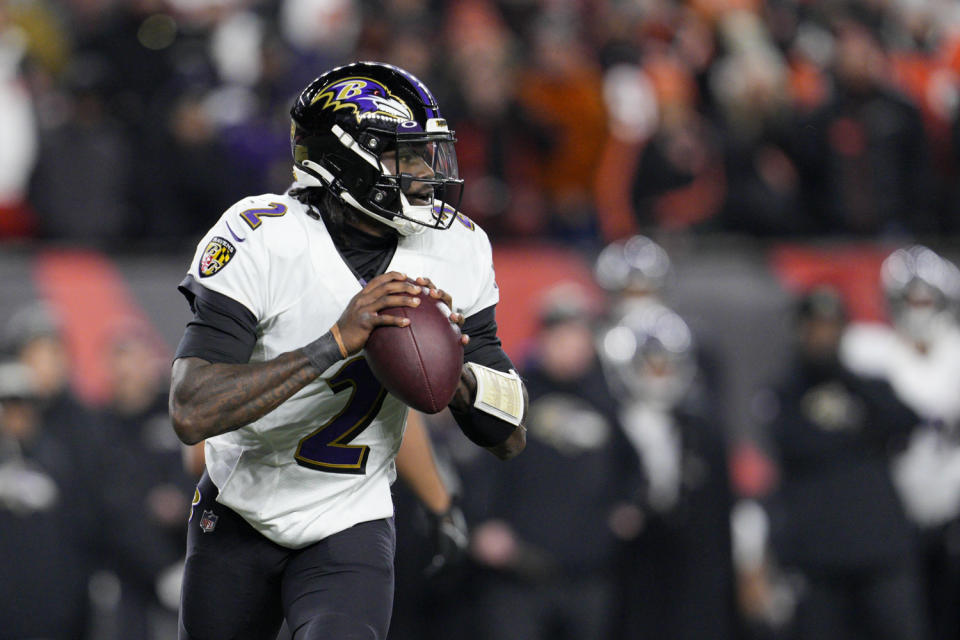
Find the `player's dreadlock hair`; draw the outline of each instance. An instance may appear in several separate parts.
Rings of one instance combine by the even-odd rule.
[[[320,210],[333,209],[327,206],[334,204],[337,199],[325,188],[317,187],[305,187],[295,186],[288,191],[288,195],[296,199],[310,209],[311,214],[319,213],[316,209]]]
[[[332,231],[338,235],[342,235],[345,227],[350,220],[361,220],[361,215],[353,208],[346,204],[330,190],[322,187],[294,187],[289,190],[288,194],[308,207],[308,215],[317,219],[322,216],[329,225],[333,227]],[[366,225],[371,223],[364,217],[362,220]]]

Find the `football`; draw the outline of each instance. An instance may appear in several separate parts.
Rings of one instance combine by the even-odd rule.
[[[371,370],[387,390],[413,409],[430,414],[439,412],[449,404],[457,388],[463,363],[463,350],[460,328],[449,320],[450,310],[443,303],[428,296],[420,296],[421,304],[416,307],[393,307],[384,309],[379,313],[411,319],[406,327],[382,326],[372,330],[365,347],[367,360]]]

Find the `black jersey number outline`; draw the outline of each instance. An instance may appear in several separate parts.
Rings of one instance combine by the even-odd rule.
[[[314,470],[359,475],[364,474],[369,452],[369,446],[347,444],[370,425],[380,410],[387,393],[370,369],[362,355],[349,361],[327,382],[334,393],[349,392],[350,396],[341,411],[300,441],[295,456],[297,464]]]

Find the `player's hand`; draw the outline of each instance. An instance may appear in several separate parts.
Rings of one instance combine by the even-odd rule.
[[[448,293],[436,287],[428,277],[418,277],[415,282],[427,289],[424,293],[432,298],[442,301],[449,309],[453,310],[452,297]],[[462,328],[465,320],[465,318],[462,313],[455,312],[451,312],[449,316],[450,321]],[[461,342],[464,346],[469,343],[469,335],[461,334]]]
[[[383,274],[374,278],[357,294],[353,297],[336,323],[347,355],[355,353],[362,349],[373,329],[380,326],[408,326],[410,319],[379,313],[382,309],[402,306],[415,307],[420,304],[420,296],[424,294],[422,287],[408,281],[406,275],[395,271]]]
[[[469,542],[469,533],[465,518],[460,508],[455,504],[451,504],[450,508],[442,514],[428,513],[431,540],[433,545],[434,556],[425,570],[426,577],[433,576],[445,569],[459,563],[464,558]]]

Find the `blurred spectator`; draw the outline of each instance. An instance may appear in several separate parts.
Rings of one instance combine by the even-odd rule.
[[[784,565],[798,569],[806,581],[796,618],[796,638],[822,640],[861,637],[922,640],[928,637],[914,539],[890,477],[889,462],[893,446],[908,434],[919,418],[898,400],[886,381],[857,376],[840,363],[839,343],[848,320],[843,302],[833,289],[819,288],[801,298],[796,313],[797,354],[795,362],[777,392],[777,412],[771,423],[772,435],[779,452],[782,480],[779,497],[780,521],[773,524],[775,551]]]
[[[194,115],[212,129],[191,144],[180,142],[176,147],[188,153],[191,146],[215,151],[204,153],[212,160],[215,153],[223,154],[216,160],[228,184],[242,182],[249,193],[282,192],[290,184],[289,109],[292,96],[314,77],[316,69],[331,66],[325,63],[314,67],[310,55],[290,47],[268,21],[246,12],[219,25],[214,34],[213,55],[224,84],[209,90],[201,83],[176,100],[180,103],[192,102],[201,110]],[[243,57],[238,61],[233,43],[236,38],[248,40]],[[218,187],[209,184],[201,193],[218,194]],[[200,174],[208,173],[205,168],[197,167]]]
[[[311,66],[316,69],[323,69],[328,67],[330,63],[348,58],[355,48],[362,26],[358,3],[351,0],[282,0],[280,4],[279,19],[279,26],[284,37],[295,49],[306,54],[311,52],[317,54],[319,58],[311,61]]]
[[[737,631],[730,523],[732,500],[727,473],[727,455],[721,425],[690,409],[690,390],[697,374],[690,331],[680,317],[663,306],[652,304],[627,312],[600,335],[600,354],[608,378],[626,393],[618,394],[620,422],[639,463],[643,485],[632,503],[624,503],[611,518],[612,527],[624,543],[618,562],[618,602],[614,639],[638,637],[688,639],[704,638],[733,639]]]
[[[960,270],[928,248],[916,245],[894,251],[882,264],[881,282],[893,325],[854,324],[845,332],[842,353],[844,361],[854,371],[888,380],[899,399],[920,415],[923,424],[911,434],[907,450],[894,461],[894,478],[909,517],[921,529],[927,590],[935,638],[955,638],[960,636],[960,556],[956,548],[960,536],[960,366],[960,331],[956,316],[960,295]]]
[[[886,29],[892,34],[889,38],[891,70],[896,84],[920,110],[931,155],[931,201],[937,214],[936,227],[939,232],[955,233],[957,229],[956,216],[955,184],[957,175],[957,148],[950,136],[951,121],[957,117],[960,104],[960,76],[957,69],[950,69],[949,51],[955,36],[957,15],[951,3],[929,2],[919,3],[902,1],[890,4]]]
[[[5,141],[0,147],[0,237],[26,235],[32,231],[33,219],[26,200],[29,179],[37,153],[37,135],[35,119],[30,98],[20,73],[20,65],[28,44],[27,33],[8,19],[6,7],[0,5],[0,139]]]
[[[393,485],[398,552],[396,556],[396,569],[393,613],[388,636],[393,640],[418,640],[437,637],[459,638],[448,623],[451,602],[461,594],[450,590],[458,581],[468,541],[468,533],[458,496],[462,492],[457,475],[445,450],[434,445],[423,415],[411,410],[397,460],[398,482]]]
[[[193,237],[200,234],[232,203],[246,176],[241,173],[222,140],[202,93],[188,91],[177,97],[164,122],[149,137],[152,150],[150,158],[144,160],[152,169],[151,181],[145,186],[142,199],[144,203],[138,234],[155,239],[168,239],[172,237]]]
[[[798,171],[787,154],[791,128],[795,124],[789,104],[787,66],[757,15],[745,12],[731,12],[721,24],[728,54],[712,66],[710,82],[720,108],[720,123],[723,140],[727,186],[725,202],[717,225],[726,230],[758,235],[786,235],[803,230],[805,223],[801,216]]]
[[[76,58],[69,70],[68,89],[63,95],[66,111],[64,119],[41,129],[39,154],[30,189],[30,199],[37,213],[38,231],[41,237],[87,242],[118,241],[129,233],[129,227],[136,219],[131,208],[134,151],[126,131],[120,122],[114,118],[107,105],[104,83],[111,79],[101,57]]]
[[[614,537],[607,522],[613,505],[624,498],[631,478],[630,450],[617,425],[612,401],[599,368],[594,348],[590,313],[580,293],[573,288],[555,288],[543,309],[535,359],[523,370],[530,397],[527,446],[522,463],[497,469],[485,520],[474,526],[471,547],[474,560],[486,570],[484,588],[473,604],[478,608],[476,637],[487,639],[598,639],[607,637],[611,600]]]
[[[603,238],[608,241],[620,239],[635,233],[640,226],[633,209],[631,189],[642,148],[653,134],[657,125],[658,105],[654,88],[648,76],[633,62],[618,62],[605,71],[603,81],[603,96],[608,118],[608,132],[597,172],[594,197],[598,211],[598,220]]]
[[[167,408],[166,364],[152,335],[136,322],[115,330],[105,352],[111,388],[109,404],[98,416],[113,456],[110,461],[123,479],[122,485],[113,488],[114,507],[129,519],[140,521],[150,532],[150,539],[136,541],[138,554],[143,558],[142,562],[156,571],[172,566],[183,556],[186,541],[184,528],[193,491],[193,480],[184,470],[182,448],[172,429]],[[120,638],[165,638],[176,629],[176,601],[160,603],[155,585],[162,576],[158,572],[149,580],[127,576],[121,582],[118,632]]]
[[[932,230],[929,152],[919,110],[888,84],[889,68],[886,54],[876,36],[867,26],[853,21],[837,21],[836,48],[832,66],[833,96],[826,105],[800,122],[796,130],[796,155],[811,232],[862,235],[920,233]]]
[[[481,2],[465,2],[452,6],[447,18],[446,35],[451,52],[447,65],[453,100],[451,119],[457,132],[460,175],[472,186],[464,190],[463,210],[493,235],[531,235],[539,232],[546,224],[544,206],[534,179],[534,156],[538,134],[527,130],[527,116],[517,103],[518,42],[509,32],[492,5]]]
[[[70,86],[74,73],[71,69],[79,63],[89,66],[91,60],[97,64],[96,89],[109,117],[123,126],[128,137],[141,138],[151,127],[157,100],[166,91],[177,70],[195,64],[186,50],[191,40],[184,32],[184,25],[173,17],[172,10],[164,0],[135,0],[120,2],[113,0],[73,0],[65,3],[61,15],[70,27],[71,62],[65,69],[67,76],[57,78]]]
[[[43,422],[54,434],[68,442],[80,444],[95,431],[91,414],[70,389],[70,361],[59,320],[51,307],[45,303],[37,302],[18,309],[10,317],[4,329],[3,338],[4,351],[27,367],[38,400]],[[89,446],[79,446],[78,451],[89,452]]]
[[[38,406],[39,397],[28,369],[22,364],[6,363],[0,365],[0,563],[3,567],[3,578],[0,582],[0,625],[4,637],[13,639],[46,638],[53,640],[78,640],[84,636],[89,620],[87,581],[90,565],[86,550],[93,512],[88,509],[92,486],[77,466],[75,452],[70,446],[50,433],[44,426]]]
[[[675,230],[686,230],[704,223],[717,214],[723,202],[725,187],[721,148],[715,125],[698,110],[699,90],[688,68],[674,53],[668,50],[650,49],[643,60],[643,69],[653,84],[659,105],[659,120],[657,128],[641,152],[632,186],[633,208],[642,228],[652,227]]]
[[[578,36],[578,23],[570,16],[556,11],[540,15],[532,31],[531,51],[526,65],[517,78],[519,104],[528,118],[527,124],[536,132],[540,146],[532,159],[534,178],[542,193],[548,213],[546,233],[559,240],[588,247],[595,243],[598,233],[592,192],[606,130],[600,71]]]
[[[54,7],[45,2],[9,3],[10,33],[25,34],[29,81],[41,130],[40,186],[30,192],[45,219],[42,234],[90,241],[156,234],[189,236],[200,206],[215,197],[224,179],[259,184],[258,191],[280,190],[287,178],[275,168],[286,147],[285,112],[290,95],[319,68],[356,58],[385,59],[414,69],[451,102],[451,120],[461,135],[459,152],[468,184],[463,208],[497,237],[546,235],[564,243],[592,249],[601,228],[608,241],[651,228],[774,235],[956,230],[956,147],[949,142],[959,91],[954,14],[941,3],[799,3],[792,0],[675,3],[665,2],[564,5],[480,0],[442,4],[407,0],[375,6],[348,0],[285,0],[272,2],[157,0],[77,0]],[[82,183],[97,199],[103,229],[79,221],[63,195]],[[72,162],[75,181],[47,195],[44,186],[65,171],[51,154],[64,144],[100,162]],[[24,147],[11,169],[31,165]],[[83,137],[94,132],[104,142],[98,146]],[[30,232],[24,217],[17,233]]]
[[[150,504],[139,494],[141,471],[150,468],[143,447],[130,445],[137,435],[124,431],[115,434],[101,415],[96,415],[75,397],[69,387],[70,363],[57,318],[48,305],[37,303],[18,310],[11,316],[4,330],[4,347],[24,366],[30,382],[40,425],[45,436],[69,454],[70,487],[78,493],[72,504],[83,510],[83,518],[77,518],[77,532],[84,556],[74,560],[85,579],[96,569],[108,568],[139,593],[153,593],[166,568],[183,555],[182,544],[172,551],[149,515]],[[141,361],[135,354],[133,366],[144,368],[123,381],[130,386],[122,393],[124,408],[133,409],[135,398],[148,395],[137,385],[150,370],[149,361]],[[160,499],[157,504],[182,514],[186,505],[172,506],[172,499]],[[175,535],[181,535],[183,519],[167,520]],[[182,470],[182,462],[176,454],[176,471]],[[180,496],[184,502],[189,498],[187,493]]]

